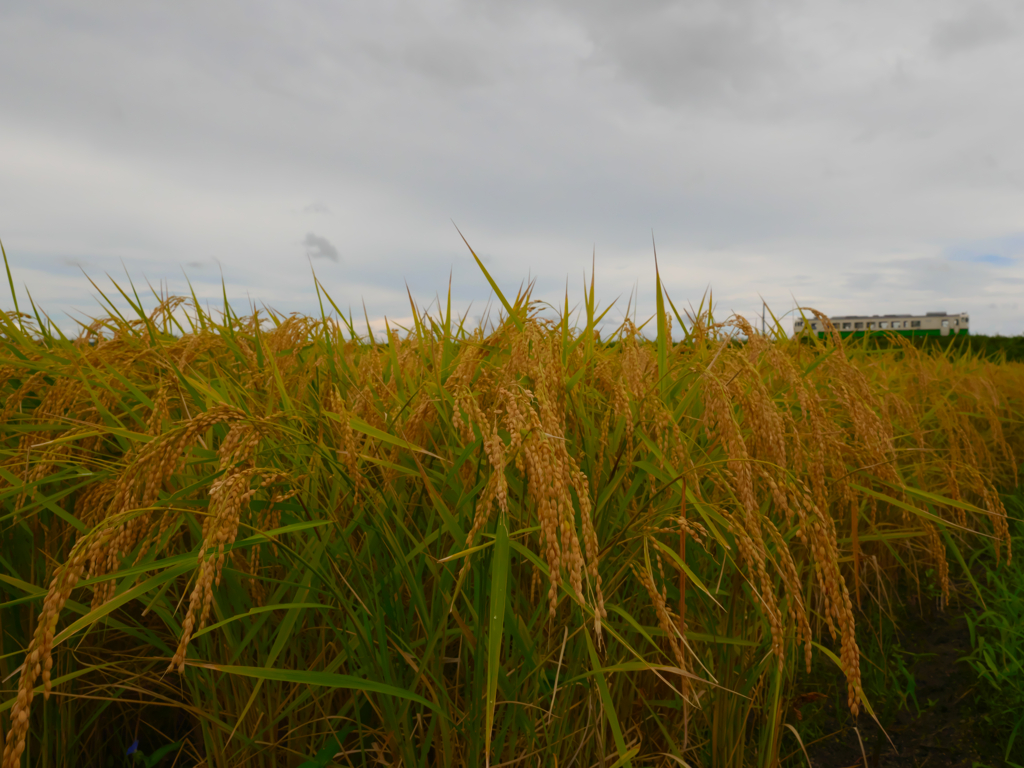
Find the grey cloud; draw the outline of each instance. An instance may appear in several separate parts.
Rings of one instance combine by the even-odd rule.
[[[592,58],[594,64],[611,64],[627,79],[639,83],[660,101],[726,100],[768,84],[787,69],[789,57],[780,18],[789,3],[765,3],[755,0],[726,3],[710,0],[646,0],[627,4],[611,1],[566,4],[591,35],[595,48]]]
[[[881,311],[906,311],[914,307],[937,311],[947,309],[945,305],[963,307],[985,296],[996,295],[1024,279],[994,271],[992,267],[1003,268],[1002,260],[985,257],[955,259],[934,257],[896,257],[886,261],[873,261],[865,271],[845,274],[843,293],[856,301],[869,301]]]
[[[949,56],[984,47],[1013,38],[1018,33],[1012,20],[989,5],[985,4],[975,4],[959,15],[941,22],[934,29],[931,42],[934,49],[940,56]]]
[[[485,51],[476,50],[463,40],[438,38],[414,41],[407,49],[404,56],[405,62],[419,74],[448,86],[463,87],[483,85],[487,80],[482,62]]]
[[[871,290],[877,286],[881,279],[881,275],[876,272],[874,273],[853,273],[845,275],[845,287],[847,291],[854,293],[865,293]]]
[[[969,298],[985,295],[1006,282],[1006,278],[994,275],[985,263],[958,263],[935,257],[908,259],[893,264],[900,272],[898,283],[908,285],[907,294],[931,294],[928,300],[940,299],[953,302],[962,302]]]
[[[310,232],[306,236],[303,242],[306,248],[307,256],[314,258],[326,258],[331,260],[337,262],[339,258],[339,253],[336,247],[326,238]]]

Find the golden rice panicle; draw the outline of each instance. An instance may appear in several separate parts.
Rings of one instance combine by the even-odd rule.
[[[647,592],[654,607],[660,628],[664,632],[670,647],[674,660],[680,669],[686,670],[686,661],[679,642],[677,638],[678,628],[673,620],[662,592],[657,588],[652,575],[647,569],[631,562],[630,566],[635,576]]]
[[[415,444],[421,444],[426,442],[431,428],[436,421],[437,413],[434,401],[427,397],[421,395],[401,428],[406,440]]]
[[[592,507],[589,484],[586,476],[572,460],[572,472],[571,481],[579,499],[588,573],[591,579],[595,595],[595,633],[600,644],[602,635],[601,622],[607,615],[602,588],[602,579],[599,573],[599,548],[597,536],[592,520]]]
[[[113,489],[104,519],[104,533],[94,541],[88,556],[88,573],[92,578],[116,572],[122,558],[140,543],[146,544],[146,536],[156,528],[166,531],[166,526],[162,521],[163,513],[155,510],[155,503],[163,483],[173,475],[182,459],[183,451],[200,437],[210,427],[217,423],[237,420],[245,415],[233,406],[221,405],[195,417],[184,428],[168,433],[146,444],[118,479]],[[99,607],[113,595],[114,584],[112,580],[96,585],[91,607]]]
[[[753,458],[768,462],[781,469],[787,468],[786,431],[786,423],[778,407],[769,394],[759,373],[751,367],[749,373],[748,382],[741,382],[739,377],[733,380],[733,400],[741,403],[750,434],[750,451]],[[738,391],[745,386],[746,392]]]
[[[484,434],[486,422],[480,407],[472,391],[467,386],[462,386],[454,392],[455,405],[453,409],[453,423],[464,443],[469,444],[473,443],[476,439],[473,427],[474,423]],[[463,410],[469,419],[464,418]]]
[[[814,567],[820,589],[825,615],[831,634],[835,638],[837,625],[841,643],[841,666],[848,683],[848,703],[852,712],[857,715],[861,693],[859,661],[859,651],[855,635],[856,628],[852,605],[848,590],[839,568],[839,559],[834,522],[806,497],[803,504],[808,507],[812,547],[815,560]]]
[[[886,420],[892,423],[897,423],[910,434],[916,449],[914,458],[916,465],[920,469],[927,450],[924,430],[922,426],[921,414],[915,411],[914,407],[902,393],[894,388],[882,400],[882,405],[886,412]]]
[[[200,631],[207,622],[213,599],[213,589],[220,584],[226,548],[234,543],[243,510],[257,490],[250,487],[252,479],[258,472],[251,466],[260,438],[260,431],[247,424],[236,424],[230,430],[218,452],[221,465],[227,468],[226,474],[214,481],[210,489],[210,512],[203,522],[203,538],[198,557],[199,569],[183,625],[179,643],[169,667],[183,673],[187,648],[196,625]]]
[[[856,640],[855,627],[852,604],[845,583],[841,582],[842,594],[842,602],[839,614],[839,622],[842,634],[840,659],[842,669],[847,679],[848,689],[848,706],[855,718],[859,713],[859,704],[863,698],[863,694],[859,664],[859,648]]]
[[[993,402],[993,408],[991,412],[987,412],[988,418],[988,426],[992,433],[997,444],[1001,448],[1012,478],[1012,486],[1016,487],[1019,483],[1017,454],[1013,449],[1005,433],[999,411],[1008,412],[1008,405],[995,383],[1004,381],[1007,375],[1003,367],[990,362],[984,367],[985,375],[980,375],[976,377],[980,386],[986,388],[991,395]],[[1006,384],[1001,387],[1002,391],[1015,391],[1015,384]]]
[[[770,537],[775,545],[775,556],[778,561],[778,569],[788,596],[787,613],[790,621],[795,627],[796,641],[803,644],[806,670],[809,675],[811,671],[813,637],[804,600],[802,585],[797,567],[787,544],[775,525],[767,518],[764,523]]]
[[[493,472],[488,478],[476,502],[474,518],[470,531],[466,538],[466,548],[472,547],[478,535],[490,520],[497,492],[498,480],[497,474]],[[460,570],[459,580],[461,581],[468,572],[471,566],[471,555],[466,555],[463,566]]]
[[[86,486],[77,494],[74,505],[74,516],[89,529],[94,528],[106,515],[111,500],[115,492],[116,481],[109,480],[102,482],[95,482]]]
[[[755,329],[746,318],[741,315],[733,315],[722,324],[725,327],[733,327],[744,340],[743,351],[738,357],[742,358],[742,362],[748,367],[756,370],[761,360],[771,353],[773,346],[768,336]]]
[[[561,564],[562,560],[558,536],[559,517],[557,503],[551,491],[554,481],[552,469],[553,460],[551,447],[548,441],[531,433],[524,445],[525,462],[529,478],[529,492],[536,504],[540,528],[540,545],[549,569],[549,614],[553,618],[557,607],[558,589],[561,583]]]
[[[154,406],[147,421],[147,434],[154,436],[158,436],[163,432],[164,422],[171,420],[171,394],[166,386],[161,386],[154,400]]]
[[[353,485],[353,507],[359,503],[364,480],[358,464],[359,452],[359,441],[351,424],[352,415],[346,406],[336,386],[332,385],[325,388],[321,405],[325,411],[336,414],[339,418],[337,421],[330,419],[331,429],[335,437],[339,459],[344,466]]]
[[[51,385],[45,389],[38,404],[33,410],[31,416],[33,422],[37,424],[52,423],[62,421],[68,412],[76,410],[75,406],[84,392],[84,387],[80,380],[62,375],[56,375]],[[20,443],[22,448],[29,447],[47,441],[54,435],[50,432],[40,432],[36,431],[22,436]]]
[[[592,471],[598,483],[603,473],[604,456],[607,449],[612,408],[605,408],[599,424],[598,433],[598,444],[597,451],[592,464]]]
[[[470,443],[474,437],[470,424],[463,419],[460,413],[460,405],[469,413],[472,421],[483,434],[482,447],[491,469],[483,491],[477,502],[473,523],[466,540],[466,547],[472,547],[479,533],[489,521],[493,507],[493,502],[497,501],[502,512],[508,514],[507,497],[507,483],[505,475],[505,463],[506,451],[504,443],[499,435],[496,419],[488,430],[482,411],[474,396],[465,387],[456,399],[453,420],[463,434],[463,439]],[[467,557],[462,571],[468,569],[471,560]]]
[[[882,479],[898,486],[902,484],[894,469],[896,457],[891,424],[879,417],[880,401],[864,374],[845,361],[834,356],[823,363],[827,373],[829,387],[853,428],[853,433],[845,452],[856,451],[864,458],[863,464],[871,464],[873,472]],[[837,469],[837,477],[845,474]]]
[[[486,353],[482,346],[483,340],[483,330],[478,328],[471,335],[467,342],[460,347],[454,368],[445,383],[445,387],[452,392],[471,384],[477,372]]]
[[[564,408],[553,409],[546,397],[538,397],[541,418],[547,418],[544,427],[545,437],[552,460],[552,492],[560,521],[562,559],[566,559],[566,548],[571,586],[581,602],[585,601],[582,579],[585,566],[590,579],[595,601],[595,633],[599,644],[602,640],[601,621],[606,615],[599,571],[599,551],[596,533],[591,516],[592,505],[589,481],[567,449],[567,441],[563,438],[564,424],[555,414],[564,414]],[[583,548],[575,529],[575,516],[572,491],[575,491],[581,514]],[[546,370],[560,370],[556,365],[550,365]]]
[[[819,321],[821,322],[833,345],[842,351],[843,346],[841,336],[839,332],[828,317],[816,309],[810,308],[808,311]]]
[[[710,442],[717,440],[722,444],[728,459],[728,470],[735,480],[734,487],[736,495],[745,514],[755,514],[758,506],[754,495],[753,480],[748,451],[739,426],[736,422],[731,399],[721,381],[709,371],[703,376],[704,390],[703,388],[704,402],[703,425]]]
[[[473,392],[465,383],[469,375],[446,382],[454,401],[452,422],[464,443],[471,443],[479,433],[490,473],[478,502],[466,546],[472,546],[491,514],[494,502],[507,515],[508,507],[506,472],[509,461],[526,476],[527,494],[536,507],[540,530],[540,549],[549,570],[549,614],[554,617],[564,564],[573,591],[579,599],[584,600],[583,573],[585,566],[593,581],[597,613],[597,631],[604,606],[596,565],[596,538],[589,512],[589,489],[581,472],[565,447],[564,367],[554,328],[549,322],[530,318],[519,332],[508,324],[491,336],[492,344],[500,337],[508,353],[500,365],[485,365],[473,379]],[[583,513],[583,543],[576,534],[572,489],[576,490]],[[509,433],[508,445],[501,436],[502,428]],[[462,572],[471,564],[467,557]]]
[[[997,566],[999,562],[1001,546],[1005,549],[1007,567],[1012,563],[1012,541],[1008,523],[1008,514],[997,491],[987,485],[983,485],[981,493],[984,500],[985,506],[991,517],[995,536],[994,545]]]
[[[228,406],[218,406],[190,421],[185,427],[156,439],[145,446],[114,483],[82,497],[83,511],[96,522],[95,532],[84,537],[77,543],[68,562],[59,568],[45,600],[33,649],[37,654],[37,667],[27,664],[22,677],[30,691],[35,678],[42,673],[48,681],[52,636],[61,610],[74,586],[85,572],[94,577],[115,573],[124,556],[141,543],[143,552],[153,531],[165,531],[165,524],[154,519],[154,507],[160,488],[176,469],[184,446],[189,445],[209,427],[221,421],[238,420],[243,414],[238,409]],[[113,581],[96,585],[92,607],[98,607],[112,595]],[[248,450],[254,443],[238,440],[230,431],[223,454]],[[233,540],[233,533],[221,541]],[[28,712],[26,702],[20,711]]]
[[[542,580],[542,573],[539,567],[534,566],[531,571],[530,588],[530,603],[535,605],[537,594],[541,586]]]
[[[528,430],[528,420],[526,415],[529,409],[529,398],[532,394],[516,383],[502,388],[501,393],[506,414],[504,420],[510,435],[510,443],[507,451],[513,458],[515,468],[521,474],[525,472],[525,466],[522,448],[524,435]]]
[[[508,514],[507,483],[505,474],[506,460],[506,451],[504,443],[499,434],[496,421],[490,433],[483,442],[485,452],[491,465],[492,475],[495,479],[495,489],[494,494],[502,514]]]
[[[300,492],[301,488],[295,487],[288,491],[283,491],[275,489],[271,492],[268,502],[256,524],[258,529],[266,532],[280,527],[281,517],[281,509],[279,505],[283,502],[294,497]],[[266,489],[276,484],[291,480],[286,472],[268,474],[260,483],[261,488]],[[251,571],[254,575],[258,570],[260,547],[253,547],[254,562]],[[276,556],[278,552],[276,539],[271,539],[270,544],[271,550]],[[294,482],[298,482],[300,478],[296,478]]]
[[[803,466],[809,481],[811,493],[820,503],[826,503],[828,488],[826,473],[830,463],[830,457],[840,446],[834,427],[830,425],[823,403],[823,396],[814,389],[811,383],[802,377],[794,388],[801,409],[802,423],[793,443],[803,458],[794,465]]]
[[[784,662],[785,652],[784,631],[773,584],[765,566],[766,552],[761,532],[760,512],[756,499],[750,458],[744,437],[735,418],[732,402],[726,388],[714,374],[706,370],[704,377],[704,428],[710,438],[720,440],[728,459],[728,471],[734,480],[733,485],[739,508],[738,513],[733,515],[731,529],[736,538],[741,562],[756,572],[763,609],[770,626],[772,637],[772,647],[780,665]],[[776,407],[771,402],[761,402],[760,406],[774,412]],[[775,434],[772,441],[782,442],[782,434]],[[729,361],[723,360],[721,364],[724,368]],[[774,446],[768,450],[775,452],[778,448]]]
[[[73,550],[67,562],[58,568],[51,582],[40,613],[33,638],[27,650],[26,659],[19,678],[17,698],[12,708],[10,729],[7,734],[2,761],[3,768],[19,768],[21,755],[25,749],[29,723],[30,710],[36,681],[41,675],[43,680],[44,698],[48,699],[52,688],[51,673],[53,661],[52,650],[55,629],[61,610],[84,572],[87,546],[86,541],[80,541]]]
[[[12,365],[0,365],[0,390],[2,390],[10,379],[17,375],[20,369]]]
[[[648,382],[657,369],[657,364],[653,354],[647,345],[640,346],[640,333],[630,320],[626,318],[620,331],[621,339],[619,356],[621,361],[621,373],[627,392],[639,400],[645,396],[649,386]]]
[[[772,650],[776,657],[780,671],[785,659],[784,630],[773,583],[767,572],[766,565],[766,550],[759,530],[760,522],[758,518],[752,516],[745,519],[732,521],[732,531],[735,536],[741,562],[757,574],[757,588],[761,599],[762,609],[768,621],[772,638]]]
[[[634,420],[627,388],[624,382],[622,357],[609,355],[595,364],[594,370],[595,388],[606,397],[610,406],[610,410],[606,409],[602,422],[602,442],[600,446],[601,454],[606,449],[610,418],[625,420],[625,440],[627,448],[632,445],[634,430]],[[600,467],[600,461],[596,466]]]
[[[834,640],[839,634],[835,621],[838,617],[838,610],[840,590],[839,583],[840,576],[837,564],[837,555],[824,527],[819,520],[815,519],[810,524],[812,554],[814,555],[814,569],[824,611],[824,617],[831,636]]]
[[[19,410],[25,398],[32,392],[36,392],[46,384],[45,371],[39,371],[29,376],[12,394],[10,394],[7,398],[2,411],[0,411],[0,423],[6,423],[10,421],[14,413]]]

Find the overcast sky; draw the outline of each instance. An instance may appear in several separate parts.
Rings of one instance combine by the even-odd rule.
[[[423,307],[453,281],[453,305],[481,311],[490,292],[452,223],[457,224],[503,287],[536,277],[537,297],[561,303],[567,278],[573,303],[596,251],[596,290],[604,303],[638,292],[641,315],[653,310],[652,230],[666,287],[678,307],[713,289],[718,312],[760,313],[761,296],[779,313],[801,303],[834,314],[969,310],[975,332],[1024,333],[1024,3],[928,0],[817,0],[418,2],[68,2],[5,0],[0,6],[0,233],[17,284],[57,319],[98,311],[85,271],[103,288],[107,274],[184,292],[186,274],[202,298],[216,300],[222,285],[242,309],[250,301],[287,311],[316,311],[311,265],[340,306],[400,320],[409,316],[406,286]]]

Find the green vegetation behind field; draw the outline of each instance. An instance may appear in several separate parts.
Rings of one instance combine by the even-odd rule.
[[[1012,362],[1024,362],[1024,336],[990,336],[973,334],[969,335],[962,334],[957,336],[923,336],[905,337],[914,347],[935,353],[947,349],[958,355],[971,354],[995,361]],[[848,342],[851,347],[858,344],[868,349],[891,349],[898,348],[900,344],[882,333],[878,333],[865,340],[859,339]]]

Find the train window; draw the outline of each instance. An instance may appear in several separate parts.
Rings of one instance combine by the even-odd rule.
[[[843,322],[842,325],[842,329],[847,330],[845,329],[850,329],[851,325],[851,323],[847,322]]]
[[[949,320],[944,318],[941,322],[941,326],[945,328],[949,328]]]
[[[870,329],[876,328],[875,327],[875,323],[873,322],[868,322],[867,324],[867,328]]]
[[[920,320],[912,320],[911,323],[911,327],[914,328],[918,328],[922,325]]]
[[[857,329],[862,329],[863,327],[863,323],[861,322],[855,322],[854,324],[854,328]]]
[[[955,319],[953,324],[959,326],[960,322],[959,319]]]
[[[883,329],[888,328],[888,322],[886,321],[882,321],[880,322],[879,323],[879,328]]]

